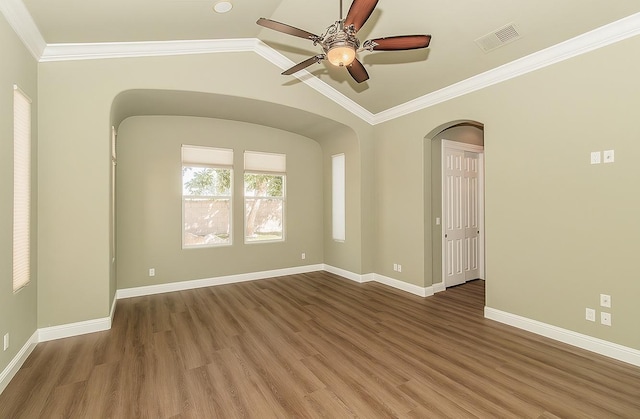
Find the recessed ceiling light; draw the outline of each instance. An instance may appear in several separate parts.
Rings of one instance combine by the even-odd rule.
[[[217,2],[214,6],[214,10],[219,13],[225,13],[229,12],[232,8],[233,6],[231,2],[227,1],[219,1],[221,2]]]

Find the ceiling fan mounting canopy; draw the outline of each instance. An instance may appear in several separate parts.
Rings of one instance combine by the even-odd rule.
[[[377,4],[378,0],[354,0],[345,19],[341,19],[330,25],[321,36],[312,33],[286,24],[263,18],[258,19],[257,24],[267,28],[291,35],[311,40],[314,45],[320,45],[325,53],[316,55],[284,71],[282,75],[291,75],[313,64],[318,63],[326,59],[335,66],[346,67],[352,77],[359,83],[366,81],[369,77],[363,65],[356,57],[357,53],[363,51],[395,51],[416,49],[428,47],[431,39],[431,35],[415,35],[397,36],[367,40],[361,44],[356,35],[358,30],[362,27],[372,13]]]

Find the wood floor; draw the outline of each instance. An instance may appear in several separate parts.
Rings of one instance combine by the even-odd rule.
[[[484,282],[474,281],[428,298],[417,297],[375,283],[359,284],[322,272],[129,299],[118,301],[112,330],[39,344],[0,398],[0,418],[351,418],[468,418],[640,418],[640,369],[506,326],[483,318]]]

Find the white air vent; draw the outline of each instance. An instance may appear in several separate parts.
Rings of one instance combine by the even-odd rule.
[[[489,52],[497,48],[520,38],[521,36],[513,23],[496,30],[475,40],[478,46],[485,52]]]

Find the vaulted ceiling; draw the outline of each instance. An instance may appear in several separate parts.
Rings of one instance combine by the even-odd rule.
[[[626,17],[640,12],[640,0],[549,0],[527,1],[499,0],[486,1],[472,0],[380,0],[373,14],[358,34],[360,40],[394,35],[431,34],[433,38],[429,49],[397,52],[360,52],[359,57],[371,78],[362,84],[354,82],[344,68],[333,67],[325,61],[307,68],[313,75],[365,109],[374,114],[434,92],[537,52]],[[258,38],[296,64],[322,51],[306,40],[270,30],[257,25],[256,19],[263,17],[282,22],[318,34],[340,17],[339,1],[253,0],[230,0],[234,7],[229,13],[218,14],[212,9],[217,0],[120,0],[98,1],[76,0],[22,0],[47,44],[89,43]],[[514,31],[506,31],[507,37],[516,33],[520,36],[488,52],[483,51],[475,40],[511,24]],[[301,81],[291,76],[282,76],[283,89]],[[345,0],[343,14],[349,9],[350,2]],[[282,71],[274,66],[273,72]]]

